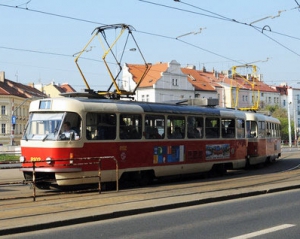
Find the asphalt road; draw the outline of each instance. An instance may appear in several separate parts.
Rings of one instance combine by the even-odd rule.
[[[150,238],[176,239],[189,238],[221,239],[224,238],[239,239],[251,238],[280,239],[285,238],[298,239],[300,231],[300,201],[298,200],[300,196],[300,190],[294,190],[285,192],[229,201],[164,211],[133,216],[129,216],[117,219],[102,221],[40,231],[21,234],[17,234],[10,238],[47,238],[51,239],[54,237],[62,239],[73,238],[113,238],[128,239],[141,238],[145,239]]]
[[[50,190],[38,191],[37,201],[32,201],[32,191],[27,185],[21,184],[8,184],[4,185],[0,184],[0,199],[1,209],[0,218],[1,224],[0,231],[0,235],[11,235],[21,231],[26,232],[60,227],[64,227],[75,224],[80,225],[84,223],[102,220],[108,222],[113,218],[118,222],[119,218],[134,215],[161,211],[168,212],[167,209],[172,209],[185,207],[222,201],[258,195],[274,193],[283,190],[291,190],[296,188],[300,188],[299,154],[299,150],[289,150],[283,153],[283,157],[278,161],[266,167],[255,167],[249,170],[230,171],[226,176],[220,178],[190,179],[174,181],[166,181],[160,184],[155,184],[148,187],[123,189],[119,192],[109,191],[100,194],[96,192],[67,194],[56,193],[51,195]],[[20,177],[18,170],[12,169],[2,169],[0,173],[2,176],[7,173],[8,180],[15,177],[15,173]],[[239,204],[230,206],[229,209],[239,208],[240,211],[244,211],[249,213],[251,209]],[[285,229],[289,223],[283,223],[279,227],[275,226],[268,230]],[[281,205],[279,200],[274,202],[276,207]],[[163,224],[168,222],[168,220],[158,219]],[[206,216],[201,214],[199,218],[203,224],[202,218]],[[267,200],[271,204],[274,200]],[[266,208],[263,204],[259,207]],[[260,218],[252,219],[253,220],[260,220]],[[287,194],[287,198],[292,197]],[[255,202],[254,205],[260,205]]]

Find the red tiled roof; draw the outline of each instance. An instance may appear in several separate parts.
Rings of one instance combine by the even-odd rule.
[[[187,77],[187,78],[190,83],[195,87],[195,90],[210,91],[215,91],[215,84],[209,79],[202,74],[203,73],[194,69],[185,68],[181,68],[181,71],[188,76]]]
[[[181,68],[182,72],[187,75],[187,80],[194,86],[196,90],[211,91],[215,91],[217,87],[221,87],[222,84],[226,84],[233,87],[238,87],[241,89],[245,89],[252,90],[250,89],[258,90],[264,92],[277,92],[277,90],[273,88],[261,81],[256,78],[252,80],[246,80],[245,76],[235,75],[233,79],[229,78],[223,73],[217,73],[213,72],[201,71],[195,69],[185,68]],[[162,73],[168,69],[168,63],[159,63],[151,66],[150,70],[140,85],[140,87],[149,87],[156,83],[161,77]],[[126,64],[130,73],[132,74],[134,80],[136,84],[141,77],[145,70],[145,65]]]
[[[147,87],[151,86],[157,82],[161,77],[161,73],[166,71],[168,68],[168,63],[157,63],[159,64],[150,65],[150,69],[145,77],[141,83],[139,87]],[[145,65],[127,64],[126,65],[130,73],[131,73],[136,84],[139,81],[146,68]]]
[[[46,95],[41,92],[33,87],[21,84],[22,83],[15,82],[5,79],[3,83],[3,81],[0,81],[0,94],[5,95],[13,95],[21,97],[29,98],[34,97],[46,97]]]
[[[60,88],[62,89],[64,93],[76,92],[76,90],[70,85],[66,83],[62,84],[61,84]]]

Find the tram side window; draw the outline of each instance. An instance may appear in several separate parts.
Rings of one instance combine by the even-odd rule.
[[[233,119],[224,119],[224,118],[221,120],[222,124],[222,137],[225,138],[234,138],[235,136],[235,120]]]
[[[263,121],[259,121],[258,124],[258,136],[264,138],[265,136],[265,122]]]
[[[275,125],[274,123],[271,123],[272,135],[274,138],[276,136]]]
[[[276,124],[276,136],[278,137],[282,136],[280,134],[280,125],[278,124]]]
[[[271,123],[267,122],[266,123],[266,136],[269,137],[271,136]]]
[[[181,139],[185,137],[185,118],[181,116],[168,116],[167,121],[167,137],[170,139]]]
[[[87,113],[86,120],[86,138],[89,140],[112,140],[116,138],[116,116],[115,114],[107,113]]]
[[[186,120],[188,121],[187,128],[188,132],[187,133],[188,138],[203,138],[203,118],[201,117],[197,117],[191,116]]]
[[[220,136],[220,119],[218,118],[212,118],[210,117],[205,119],[205,134],[206,138],[219,138]]]
[[[153,115],[146,115],[145,118],[145,128],[144,135],[146,139],[161,139],[164,137],[165,133],[165,120],[163,116]]]
[[[142,135],[142,119],[141,115],[135,114],[121,114],[120,117],[120,131],[119,129],[120,134],[120,136],[119,134],[120,139],[141,139]]]
[[[256,138],[258,134],[258,126],[256,121],[248,121],[247,120],[246,125],[247,138]]]
[[[239,119],[235,122],[237,122],[236,131],[237,129],[237,138],[245,138],[245,121],[243,119]]]

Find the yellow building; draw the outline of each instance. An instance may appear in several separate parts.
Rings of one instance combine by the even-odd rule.
[[[5,78],[5,72],[1,71],[0,74],[0,138],[0,145],[19,145],[22,134],[26,126],[28,119],[29,113],[28,115],[29,106],[30,102],[38,98],[45,98],[48,96],[36,89],[30,86],[24,85],[20,83],[11,81]]]

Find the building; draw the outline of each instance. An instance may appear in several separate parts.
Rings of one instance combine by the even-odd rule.
[[[165,102],[175,100],[189,99],[195,97],[195,87],[187,79],[187,75],[182,72],[180,64],[174,60],[168,63],[162,63],[160,62],[152,65],[148,73],[144,79],[141,83],[136,91],[135,100],[139,101],[158,102]],[[141,75],[145,70],[145,65],[124,64],[126,65],[123,68],[122,84],[120,88],[127,91],[131,91],[135,88],[137,83],[137,79],[141,79]]]
[[[1,108],[0,121],[1,130],[0,133],[0,145],[19,145],[21,137],[26,125],[28,118],[29,105],[32,100],[39,98],[43,98],[48,97],[38,90],[33,87],[25,85],[5,79],[5,72],[1,71],[0,74],[0,104]]]
[[[182,67],[177,61],[174,60],[168,63],[157,63],[152,65],[146,77],[137,89],[135,100],[154,102],[165,102],[173,100],[179,100],[195,98],[215,98],[219,99],[219,106],[228,108],[249,109],[262,108],[266,105],[280,105],[280,93],[275,89],[269,86],[262,81],[262,75],[255,76],[250,74],[246,76],[235,75],[233,78],[229,71],[226,72],[208,71],[204,68],[198,71],[195,66]],[[137,83],[145,69],[145,65],[124,64],[122,82],[121,88],[127,91],[131,91],[136,88]]]
[[[63,97],[59,94],[74,92],[76,92],[74,88],[70,85],[67,83],[59,84],[54,82],[50,82],[52,83],[45,85],[41,84],[37,84],[31,83],[29,85],[37,89],[45,94],[49,97]]]

